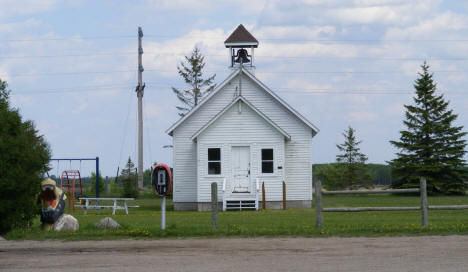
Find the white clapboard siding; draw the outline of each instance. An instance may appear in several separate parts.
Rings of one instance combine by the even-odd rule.
[[[228,181],[226,188],[230,188],[232,178],[231,159],[231,150],[232,146],[250,146],[250,154],[251,172],[250,176],[252,185],[251,190],[252,195],[255,195],[255,179],[259,178],[267,183],[274,183],[281,184],[283,177],[283,169],[277,169],[278,161],[282,162],[284,151],[284,136],[264,119],[246,104],[241,101],[238,101],[204,131],[198,136],[198,174],[198,202],[209,202],[211,199],[211,182],[217,182],[222,193],[222,184],[224,177]],[[221,152],[222,162],[220,175],[208,175],[207,171],[208,167],[207,162],[207,148],[221,148]],[[261,176],[261,148],[274,148],[274,173]],[[238,103],[241,103],[241,113],[239,113]],[[278,193],[272,193],[271,197],[278,195]],[[281,200],[281,191],[280,191],[278,200]],[[218,194],[221,202],[222,194]]]
[[[256,107],[266,115],[274,122],[282,128],[291,136],[291,140],[285,142],[285,179],[287,186],[287,200],[311,200],[312,196],[311,142],[312,132],[310,128],[284,107],[277,102],[271,95],[259,89],[258,85],[245,75],[242,79],[242,95]]]
[[[208,104],[206,103],[190,116],[179,126],[173,131],[173,138],[174,182],[174,189],[173,202],[196,202],[197,200],[197,144],[191,140],[191,137],[204,125],[232,101],[235,86],[228,84],[221,90],[212,96]]]
[[[284,179],[287,184],[287,200],[310,200],[312,196],[311,169],[311,147],[312,129],[253,81],[248,76],[242,75],[242,95],[257,109],[290,135],[291,139],[284,142],[280,149],[284,149],[282,156]],[[198,160],[202,160],[202,154],[197,154],[197,142],[192,141],[191,137],[215,116],[233,101],[235,92],[239,92],[239,77],[237,76],[217,92],[191,115],[173,130],[174,160],[174,202],[195,202],[205,199],[202,192],[207,188],[198,188],[197,181],[198,176],[197,169]],[[277,178],[264,178],[267,191],[267,200],[281,200],[281,194],[280,183]],[[262,142],[275,142],[274,138],[279,134],[273,129],[271,134],[258,140],[255,148],[251,149],[251,156],[258,156],[255,160],[251,159],[252,163],[258,160],[260,155],[258,151]],[[244,136],[244,128],[248,130],[253,129],[250,123],[241,128],[245,124],[240,121],[236,124],[230,124],[237,126],[237,130],[233,131],[233,135],[238,132],[242,132],[236,142],[244,138],[254,139],[255,135]],[[213,135],[213,143],[223,144],[223,149],[228,148],[229,141],[215,140],[219,135]],[[223,158],[223,160],[230,160],[230,158]],[[223,156],[228,153],[223,151]]]

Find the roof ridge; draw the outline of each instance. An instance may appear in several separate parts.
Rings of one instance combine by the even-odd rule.
[[[231,34],[224,42],[225,44],[230,43],[257,43],[258,45],[258,40],[242,25],[244,24],[240,24]]]

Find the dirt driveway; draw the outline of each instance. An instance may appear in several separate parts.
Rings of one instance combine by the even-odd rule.
[[[0,271],[7,271],[161,271],[334,271],[427,271],[468,271],[468,236],[426,236],[420,237],[341,238],[304,238],[202,239],[97,241],[66,242],[50,241],[44,242],[32,241],[12,242],[0,240]]]

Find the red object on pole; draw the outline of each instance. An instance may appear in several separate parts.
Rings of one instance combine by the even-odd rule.
[[[61,178],[61,182],[60,187],[65,194],[67,195],[69,204],[69,209],[75,210],[75,200],[76,186],[80,187],[79,188],[79,197],[83,197],[82,190],[82,186],[80,172],[79,170],[66,170],[62,172]]]
[[[152,172],[151,178],[151,182],[156,194],[162,196],[166,196],[170,194],[172,187],[172,173],[170,168],[166,164],[160,163],[156,165],[155,165]],[[163,170],[162,174],[161,170]]]

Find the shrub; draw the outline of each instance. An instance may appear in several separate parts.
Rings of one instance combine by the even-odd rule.
[[[11,108],[9,102],[9,93],[6,89],[7,85],[6,82],[0,80],[0,233],[3,234],[17,227],[21,227],[29,225],[37,213],[38,208],[36,200],[38,194],[40,190],[40,183],[42,179],[42,175],[48,170],[48,163],[50,159],[50,151],[48,143],[39,135],[32,121],[23,121],[17,109]]]

